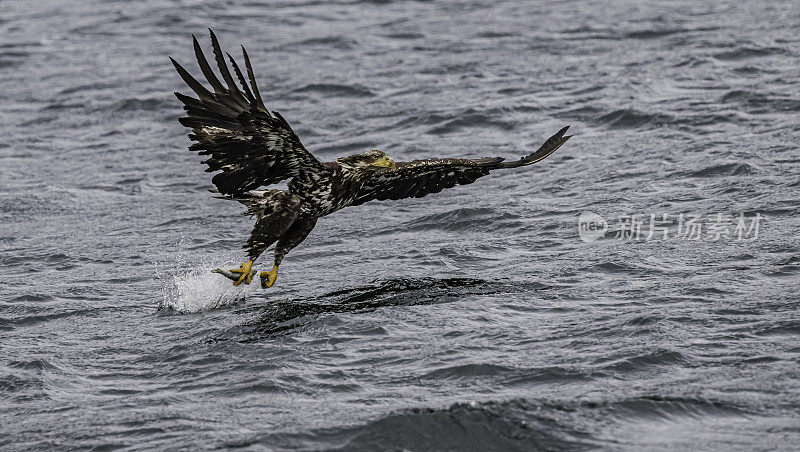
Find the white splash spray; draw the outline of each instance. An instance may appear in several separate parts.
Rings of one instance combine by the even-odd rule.
[[[163,294],[163,299],[160,304],[159,309],[170,309],[180,313],[193,313],[210,310],[238,303],[245,299],[244,288],[233,286],[229,280],[220,275],[210,272],[219,265],[208,265],[195,268],[185,273],[165,278],[162,288]]]

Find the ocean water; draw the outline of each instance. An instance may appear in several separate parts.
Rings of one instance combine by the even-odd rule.
[[[10,1],[0,1],[0,448],[5,449],[128,449],[555,450],[616,449],[792,450],[800,441],[800,94],[800,3],[789,1],[732,3],[699,1],[638,2],[408,1]],[[286,257],[275,288],[235,287],[210,269],[237,266],[251,225],[239,204],[210,197],[210,180],[177,120],[182,111],[172,91],[188,92],[166,57],[172,56],[199,76],[192,54],[191,33],[208,49],[207,28],[214,28],[224,48],[237,56],[240,42],[247,46],[267,106],[284,114],[310,151],[323,160],[378,147],[395,158],[522,156],[567,123],[576,136],[552,156],[532,167],[495,173],[474,183],[420,199],[370,203],[323,218],[306,241]],[[608,229],[582,241],[578,223],[583,212],[605,219]],[[258,270],[272,266],[267,252]]]

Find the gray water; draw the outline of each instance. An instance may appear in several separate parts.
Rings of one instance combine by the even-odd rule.
[[[123,1],[0,1],[0,449],[152,448],[549,450],[574,449],[792,449],[800,440],[800,219],[800,5],[796,2],[483,2],[343,1],[339,2]],[[176,119],[183,113],[172,91],[188,92],[167,59],[171,55],[199,76],[190,45],[193,32],[208,50],[207,27],[212,27],[231,54],[246,44],[267,106],[284,114],[310,151],[323,160],[378,147],[399,161],[425,157],[524,156],[565,124],[576,136],[555,154],[533,167],[494,173],[476,183],[419,199],[370,203],[328,216],[285,260],[275,288],[235,287],[209,269],[238,266],[251,223],[237,203],[211,198],[209,178]],[[758,235],[692,239],[677,234],[680,214],[759,220]],[[581,241],[577,218],[586,210],[604,217],[610,229],[596,241]],[[647,237],[649,215],[669,214],[669,237]],[[641,237],[617,237],[615,231],[630,214],[644,220]]]

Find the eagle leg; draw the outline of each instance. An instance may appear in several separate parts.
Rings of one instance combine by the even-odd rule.
[[[302,242],[315,226],[317,218],[310,215],[302,215],[296,218],[289,228],[281,235],[275,248],[274,261],[274,265],[269,272],[264,271],[260,273],[261,284],[262,288],[269,288],[273,286],[278,276],[278,268],[281,263],[283,258],[289,251]]]
[[[252,279],[252,270],[253,260],[249,260],[242,263],[239,269],[231,269],[230,271],[231,273],[240,274],[239,278],[235,281],[233,283],[234,286],[238,286],[244,282],[246,284],[250,284]]]
[[[266,289],[272,287],[276,280],[278,275],[278,265],[274,265],[270,271],[262,271],[260,274],[261,283],[261,287]]]
[[[292,225],[299,213],[301,201],[299,197],[286,191],[274,190],[265,190],[261,191],[251,191],[233,198],[248,207],[247,213],[256,216],[256,223],[245,246],[248,250],[248,260],[242,264],[240,269],[234,269],[223,275],[235,280],[233,285],[237,286],[243,283],[250,284],[254,273],[252,269],[253,262]],[[262,277],[262,287],[271,287],[277,276],[277,265],[270,273],[274,276],[268,277],[270,285],[265,285],[266,277]]]

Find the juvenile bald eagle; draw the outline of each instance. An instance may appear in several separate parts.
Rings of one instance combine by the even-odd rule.
[[[333,162],[320,162],[305,147],[284,118],[277,112],[268,110],[262,101],[247,52],[242,49],[249,86],[240,68],[231,55],[227,54],[240,87],[235,81],[227,65],[216,36],[210,31],[213,53],[224,85],[214,73],[193,35],[194,51],[202,73],[214,91],[208,90],[174,60],[170,58],[180,76],[195,93],[197,98],[175,93],[189,115],[178,120],[190,129],[191,150],[210,157],[204,161],[209,172],[218,172],[211,180],[221,196],[241,202],[257,220],[245,247],[249,258],[237,269],[230,270],[235,285],[251,283],[253,262],[276,241],[273,269],[259,273],[262,287],[271,287],[277,278],[278,268],[286,254],[305,239],[320,218],[347,206],[359,205],[372,200],[395,200],[413,197],[418,198],[458,185],[468,184],[496,169],[515,168],[536,163],[554,152],[571,137],[565,135],[568,125],[551,137],[535,152],[518,160],[507,162],[501,157],[473,159],[448,158],[395,162],[383,152],[375,150],[340,158]],[[287,190],[257,189],[289,179]]]

